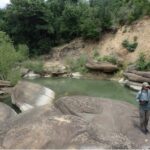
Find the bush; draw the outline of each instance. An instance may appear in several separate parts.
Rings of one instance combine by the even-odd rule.
[[[127,39],[122,42],[122,46],[128,50],[130,52],[134,52],[138,45],[139,44],[135,41],[132,43],[130,43]]]
[[[113,55],[105,56],[101,57],[97,51],[98,50],[94,50],[93,57],[93,59],[99,62],[108,62],[113,64],[117,64],[118,62],[117,58]]]
[[[146,71],[150,70],[150,61],[147,61],[144,53],[140,53],[139,57],[136,63],[136,65],[137,69],[141,71],[146,70]]]
[[[113,64],[117,64],[118,62],[116,57],[114,56],[105,56],[101,59],[104,61],[109,62]]]
[[[15,73],[13,69],[16,68],[17,64],[20,59],[21,54],[19,54],[16,50],[13,45],[13,43],[9,37],[10,36],[7,36],[5,32],[1,32],[0,30],[0,79],[3,80],[9,80],[13,82],[13,84],[15,84],[19,78],[19,74],[17,72],[17,76],[15,76]],[[15,77],[15,81],[14,79]]]
[[[44,69],[43,68],[43,62],[41,61],[35,61],[29,60],[24,62],[23,62],[22,66],[29,69],[30,70],[34,71],[36,73],[42,73]]]
[[[9,80],[13,86],[14,85],[18,82],[18,80],[22,79],[21,78],[21,74],[19,69],[13,69],[15,70],[12,70],[8,73],[7,80]]]
[[[94,48],[93,54],[92,55],[94,59],[98,58],[99,57],[99,53],[96,48],[95,50]]]
[[[17,47],[17,51],[19,55],[21,61],[25,60],[29,58],[29,49],[27,45],[23,44],[19,44]]]
[[[72,60],[74,59],[70,60],[72,59],[68,60],[68,62],[70,66],[71,71],[76,72],[86,73],[88,70],[85,66],[85,65],[87,61],[87,57],[85,55],[81,55],[78,59],[76,59]]]
[[[82,36],[84,39],[99,39],[101,35],[102,30],[100,26],[101,25],[96,25],[99,23],[97,23],[93,20],[89,18],[88,18],[84,20],[83,20],[80,26],[81,30]]]

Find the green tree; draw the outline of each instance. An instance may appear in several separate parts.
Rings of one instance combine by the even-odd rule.
[[[0,80],[9,80],[14,83],[15,82],[16,82],[19,76],[19,74],[18,70],[13,69],[15,68],[17,63],[20,59],[20,56],[18,52],[16,51],[10,38],[4,32],[0,31]]]
[[[62,14],[62,18],[61,31],[62,37],[66,39],[71,39],[80,35],[80,31],[79,26],[81,13],[78,6],[74,4],[67,3]]]
[[[46,2],[43,0],[11,0],[11,3],[7,9],[6,14],[6,23],[7,23],[5,31],[11,36],[15,43],[26,43],[30,48],[30,54],[42,54],[48,52],[53,42],[51,36],[53,33],[53,28],[51,25],[51,20],[52,16],[51,12],[47,7]]]

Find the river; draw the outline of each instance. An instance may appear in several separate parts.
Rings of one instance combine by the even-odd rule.
[[[115,100],[119,100],[126,101],[135,105],[137,105],[135,98],[136,93],[121,85],[117,82],[115,81],[106,80],[88,79],[81,79],[63,78],[42,78],[38,79],[35,79],[31,81],[45,86],[55,91],[56,93],[56,98],[58,98],[64,96],[82,95],[87,96],[101,97],[105,98],[109,98]]]
[[[73,96],[77,95],[84,96],[92,96],[96,97],[109,98],[113,100],[127,101],[128,102],[132,104],[137,105],[135,98],[136,93],[121,85],[118,82],[114,81],[107,80],[89,79],[82,79],[64,78],[39,78],[32,80],[28,80],[28,81],[40,84],[49,88],[56,92],[56,99],[60,97],[67,96]],[[19,113],[21,111],[14,105],[12,105],[10,97],[8,97],[4,99],[0,101],[2,101],[13,108],[14,109]]]

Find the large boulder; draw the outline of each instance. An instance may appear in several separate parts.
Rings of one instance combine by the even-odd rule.
[[[4,122],[7,120],[12,118],[16,116],[16,112],[11,108],[7,105],[3,103],[0,103],[0,125],[3,121]]]
[[[45,149],[70,148],[74,146],[74,145],[78,145],[84,143],[86,140],[87,144],[88,142],[87,126],[88,125],[86,121],[80,117],[71,115],[63,115],[59,110],[54,107],[45,106],[41,106],[43,107],[36,108],[32,110],[19,115],[19,116],[12,120],[8,120],[7,124],[1,124],[0,128],[3,132],[0,135],[0,139],[1,147],[5,148],[6,149]],[[85,139],[82,143],[81,139]]]
[[[55,92],[50,89],[37,84],[25,81],[21,81],[13,88],[11,97],[12,99],[12,103],[17,105],[20,109],[21,111],[25,111],[31,109],[35,107],[42,106],[47,104],[51,104],[53,100],[55,97]]]
[[[35,108],[30,111],[27,111],[4,123],[0,124],[0,141],[0,147],[4,149],[57,149],[95,149],[93,148],[102,149],[122,149],[141,148],[148,147],[150,139],[150,135],[145,136],[139,129],[138,109],[134,106],[128,103],[119,101],[114,101],[106,99],[100,98],[80,96],[76,96],[74,97],[67,97],[61,98],[55,101],[54,105],[47,105]]]
[[[86,62],[86,67],[91,70],[101,71],[107,73],[112,73],[118,70],[118,66],[116,65],[110,64],[112,63],[104,62],[99,63],[97,62],[88,62],[87,64]]]
[[[89,123],[89,130],[90,137],[92,137],[100,143],[106,144],[107,142],[108,147],[106,148],[113,148],[117,149],[124,148],[124,149],[129,148],[141,148],[150,144],[146,141],[150,141],[150,135],[146,136],[140,131],[139,126],[139,116],[138,109],[134,106],[128,103],[119,101],[115,101],[90,97],[81,97],[75,96],[77,97],[67,97],[58,99],[55,104],[57,108],[59,108],[63,113],[68,114],[68,113],[73,115],[80,116],[87,120]],[[150,130],[150,126],[149,124],[149,128]]]

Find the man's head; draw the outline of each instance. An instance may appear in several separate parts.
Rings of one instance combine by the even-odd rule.
[[[145,81],[142,85],[142,86],[144,89],[148,89],[150,85],[146,82]]]

